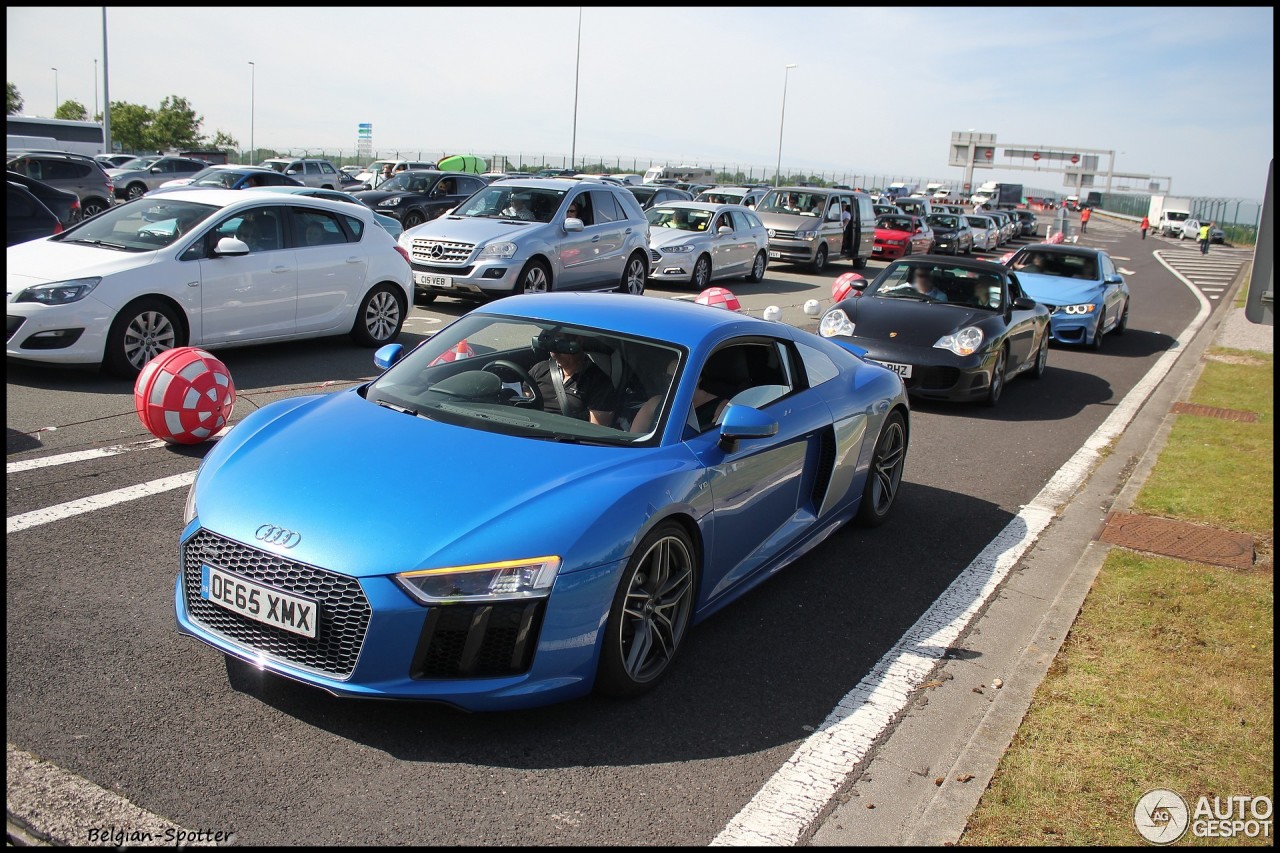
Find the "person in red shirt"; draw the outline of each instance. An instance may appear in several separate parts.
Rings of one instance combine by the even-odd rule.
[[[1087,224],[1091,215],[1091,208],[1085,206],[1080,212],[1080,221],[1081,225],[1080,229],[1081,233],[1085,233]]]
[[[1143,241],[1145,240],[1149,226],[1149,220],[1147,216],[1144,216],[1141,221],[1140,226]]]

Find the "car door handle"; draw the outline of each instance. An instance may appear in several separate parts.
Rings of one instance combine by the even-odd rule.
[[[592,237],[591,242],[598,242],[600,238],[600,235],[596,235]]]
[[[283,265],[278,265],[271,268],[271,273],[286,273],[290,271],[290,267]]]
[[[362,258],[355,256],[351,256],[346,259],[346,262],[350,264],[357,264],[362,263]]]

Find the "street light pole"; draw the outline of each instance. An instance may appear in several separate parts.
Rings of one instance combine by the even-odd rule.
[[[251,137],[250,166],[256,161],[256,148],[254,135],[255,129],[255,105],[256,83],[256,64],[252,61],[247,62],[251,67]]]
[[[777,168],[775,174],[775,187],[780,185],[780,169],[783,137],[783,133],[785,118],[785,107],[787,84],[790,70],[799,66],[796,64],[786,64],[784,72],[784,86],[780,124]]]
[[[56,117],[56,112],[60,102],[58,91],[58,70],[55,66],[50,68],[54,72],[55,86],[55,109],[54,114]]]
[[[575,90],[572,137],[571,155],[570,166],[576,169],[576,126],[577,120],[580,67],[581,26],[582,16],[582,9],[580,6],[579,15],[577,41],[577,56],[575,66]]]
[[[97,60],[95,57],[93,61],[94,65],[94,107],[93,118],[96,118],[98,111],[98,87]]]

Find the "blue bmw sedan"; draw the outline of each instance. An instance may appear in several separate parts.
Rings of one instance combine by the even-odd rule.
[[[349,390],[276,401],[241,420],[205,457],[188,497],[174,597],[178,628],[228,656],[337,695],[432,700],[475,711],[530,707],[599,691],[625,697],[648,691],[669,670],[690,629],[852,520],[875,527],[894,506],[907,454],[910,414],[901,379],[848,348],[791,326],[687,302],[568,293],[509,297],[464,315],[407,353],[394,343],[376,353],[381,376]]]
[[[1051,339],[1061,344],[1084,345],[1095,350],[1101,349],[1104,335],[1112,332],[1122,336],[1128,324],[1130,301],[1129,287],[1108,254],[1103,250],[1080,246],[1044,243],[1025,246],[1012,255],[1004,265],[1014,272],[1026,295],[1049,308]]]

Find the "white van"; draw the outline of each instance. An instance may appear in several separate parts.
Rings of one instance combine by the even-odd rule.
[[[652,167],[644,174],[644,183],[651,183],[661,180],[671,180],[693,184],[715,184],[717,176],[715,170],[707,168],[687,165],[680,166]]]

